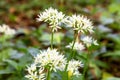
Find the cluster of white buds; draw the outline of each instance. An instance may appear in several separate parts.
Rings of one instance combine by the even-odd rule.
[[[91,46],[92,44],[98,46],[96,45],[100,45],[96,42],[98,41],[89,36],[86,36],[81,38],[81,42],[76,41],[75,44],[74,42],[68,43],[70,44],[65,47],[68,48],[72,49],[72,45],[73,46],[73,49],[78,51],[82,51]],[[73,45],[74,44],[74,47]]]
[[[73,49],[79,51],[81,51],[85,49],[84,45],[81,43],[77,42],[73,43],[75,42],[70,42],[72,43],[68,43],[70,44],[65,47],[68,48],[72,48],[73,44],[74,44],[74,45]]]
[[[15,30],[10,28],[8,25],[4,24],[0,26],[0,33],[2,33],[6,35],[14,35],[15,34]]]
[[[83,65],[81,61],[72,60],[70,61],[69,61],[67,70],[69,75],[70,76],[77,75],[75,76],[80,75],[80,73],[78,69],[81,67],[83,67]]]
[[[51,8],[47,9],[43,12],[38,15],[39,18],[36,19],[39,21],[43,21],[49,23],[50,27],[51,27],[53,32],[59,30],[57,29],[61,29],[62,28],[58,25],[61,23],[65,16],[62,12],[58,12],[57,9],[56,9]]]
[[[40,64],[38,65],[45,67],[43,68],[48,67],[50,68],[50,71],[55,71],[55,73],[57,69],[58,70],[63,71],[66,64],[66,58],[64,58],[64,55],[60,54],[59,55],[59,51],[58,53],[56,49],[52,49],[48,48],[47,50],[39,52],[41,53],[39,54],[35,57],[35,64]]]
[[[48,48],[49,49],[40,52],[40,54],[38,54],[35,58],[34,63],[29,67],[27,67],[27,69],[28,73],[25,77],[31,80],[47,80],[45,78],[46,74],[45,69],[47,72],[49,68],[51,72],[52,71],[56,72],[58,70],[63,71],[65,67],[67,60],[66,62],[66,58],[63,57],[65,56],[58,53],[56,49],[52,49]]]
[[[86,36],[81,39],[86,46],[88,47],[92,45],[92,44],[96,45],[100,45],[97,43],[97,40],[94,40],[92,37]]]
[[[92,23],[88,18],[87,20],[87,17],[82,16],[84,15],[75,15],[77,14],[70,16],[66,17],[65,21],[64,19],[66,25],[70,26],[68,27],[73,27],[73,29],[79,33],[81,32],[82,33],[88,32],[92,33],[93,32],[93,28]]]
[[[24,77],[28,78],[30,80],[45,80],[44,68],[42,67],[40,67],[35,64],[31,64],[31,65],[27,67],[28,74]]]

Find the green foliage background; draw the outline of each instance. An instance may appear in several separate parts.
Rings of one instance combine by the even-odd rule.
[[[33,55],[34,57],[38,52],[39,54],[39,49],[46,49],[50,44],[50,32],[48,28],[46,28],[47,24],[37,22],[36,19],[38,14],[45,9],[51,7],[55,8],[63,12],[68,15],[75,14],[73,13],[79,14],[83,14],[89,17],[93,22],[95,27],[95,32],[97,33],[93,36],[98,40],[99,45],[98,47],[94,46],[91,47],[90,66],[90,68],[86,77],[86,80],[120,80],[120,0],[0,0],[0,24],[7,24],[16,29],[17,33],[13,38],[7,39],[3,36],[0,35],[0,80],[26,80],[24,77],[26,73],[25,69],[27,65],[31,63],[33,59]],[[62,53],[69,54],[69,50],[64,48],[68,43],[72,41],[73,37],[73,32],[69,29],[65,27],[62,27],[64,28],[54,35],[54,47],[59,49]],[[82,58],[80,54],[74,57],[77,59],[82,59],[84,63],[84,59],[86,55],[82,52]],[[80,78],[76,79],[74,80],[80,80],[78,79]]]

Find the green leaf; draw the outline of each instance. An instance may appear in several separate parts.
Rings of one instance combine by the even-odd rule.
[[[118,50],[119,51],[110,52],[103,54],[103,57],[106,57],[111,56],[111,57],[115,56],[118,57],[116,56],[120,57],[120,51]]]
[[[111,78],[102,79],[105,80],[120,80],[120,78],[114,77],[109,77]]]
[[[60,33],[55,33],[54,36],[54,40],[56,44],[60,44],[62,39],[63,39],[64,35],[65,34],[58,32]]]
[[[45,45],[50,45],[51,38],[51,34],[47,33],[43,33],[39,40],[43,41]],[[54,33],[53,44],[56,44],[54,45],[59,44],[60,44],[62,39],[64,36],[64,34],[62,33]]]
[[[97,65],[92,62],[90,64],[91,69],[92,67],[93,69],[96,77],[97,76],[99,79],[101,76],[101,71]]]
[[[108,64],[99,60],[93,60],[92,62],[96,64],[98,66],[105,68],[109,68],[109,66],[107,65]]]
[[[116,13],[114,12],[120,11],[119,7],[120,5],[119,3],[114,3],[110,4],[110,6],[108,8],[111,13]]]
[[[9,74],[13,72],[9,70],[8,70],[0,70],[0,75],[3,74]]]
[[[13,66],[17,71],[19,67],[18,68],[18,63],[12,60],[6,59],[8,60],[3,60],[6,62],[10,65]]]
[[[72,80],[82,80],[82,75],[78,75],[80,76],[74,76],[73,75]]]
[[[106,16],[102,16],[100,19],[101,23],[105,25],[108,24],[110,24],[114,22],[114,19]]]
[[[4,61],[2,60],[9,58],[10,56],[9,52],[13,49],[10,48],[9,49],[5,49],[1,51],[0,52],[0,61]],[[2,47],[2,46],[1,45],[1,47]]]
[[[39,52],[40,54],[40,50],[36,48],[31,47],[29,48],[28,49],[28,53],[29,53],[34,57],[36,57]]]
[[[104,71],[103,70],[102,76],[102,80],[110,80],[108,78],[114,77],[113,76],[113,75]]]
[[[77,59],[86,61],[87,60],[85,55],[81,55],[85,53],[80,53],[82,54],[76,54],[76,57]]]

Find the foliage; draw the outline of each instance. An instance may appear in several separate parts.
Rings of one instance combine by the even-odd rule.
[[[13,37],[12,38],[4,39],[7,37],[0,35],[0,80],[26,80],[25,75],[27,73],[25,69],[26,69],[26,65],[30,64],[32,62],[33,58],[33,57],[37,55],[39,51],[39,49],[46,48],[51,45],[50,44],[50,34],[49,29],[46,29],[47,24],[39,23],[36,22],[35,18],[37,18],[37,14],[41,11],[47,8],[53,6],[51,7],[57,8],[65,13],[70,15],[73,13],[83,13],[85,14],[93,20],[95,25],[96,30],[96,34],[94,36],[98,39],[100,46],[97,47],[93,46],[91,48],[90,64],[90,68],[87,72],[86,80],[94,80],[92,79],[99,80],[97,79],[104,80],[119,80],[120,74],[120,67],[119,69],[120,63],[120,59],[119,61],[120,55],[120,11],[119,7],[120,1],[118,0],[99,0],[101,1],[93,0],[20,0],[22,1],[14,0],[0,0],[0,18],[1,16],[0,24],[6,23],[10,25],[12,27],[16,28],[18,33]],[[59,33],[55,33],[54,40],[54,46],[64,53],[69,54],[69,50],[68,49],[64,49],[64,46],[68,43],[72,41],[73,37],[73,32],[69,29],[65,27],[63,27],[64,29],[59,31]],[[81,60],[86,61],[86,56],[83,52],[84,55],[78,54],[73,58]],[[60,77],[56,74],[56,73],[53,73],[53,78]],[[78,78],[74,78],[73,76],[74,80],[81,80]]]

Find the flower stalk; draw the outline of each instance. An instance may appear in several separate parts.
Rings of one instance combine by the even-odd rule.
[[[51,49],[53,49],[53,37],[54,37],[54,32],[52,31],[52,34],[51,34]],[[53,30],[53,29],[52,29]]]
[[[77,38],[77,36],[75,36],[75,38],[73,42],[72,47],[70,51],[71,51],[70,55],[67,61],[67,65],[66,63],[64,73],[63,75],[63,80],[67,80],[65,79],[69,80],[70,79],[68,73],[68,71],[67,70],[69,61],[72,59],[74,53],[74,49],[73,51],[75,43]],[[64,75],[66,75],[66,79],[64,76]]]
[[[77,36],[75,36],[75,38],[73,42],[72,47],[70,51],[71,51],[70,55],[67,61],[67,63],[72,59],[74,51],[73,48],[74,50],[75,41],[76,43]],[[65,68],[65,72],[67,70],[68,64],[66,64]]]
[[[50,67],[48,69],[47,76],[47,80],[52,80],[50,78],[51,74]]]

